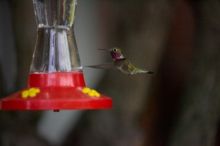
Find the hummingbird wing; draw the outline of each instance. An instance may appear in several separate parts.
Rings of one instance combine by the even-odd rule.
[[[125,61],[116,62],[116,65],[118,69],[122,72],[126,74],[135,75],[135,74],[144,73],[151,74],[154,72],[150,71],[141,69],[132,64],[129,60],[123,60]]]
[[[115,68],[113,63],[108,63],[104,64],[101,64],[95,65],[83,66],[89,68],[102,69],[114,69]]]
[[[130,66],[129,69],[130,67],[130,72],[132,75],[135,74],[145,73],[149,74],[153,74],[154,72],[147,70],[141,69],[137,67],[130,63],[129,66]]]

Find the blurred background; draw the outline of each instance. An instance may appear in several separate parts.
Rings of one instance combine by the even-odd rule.
[[[148,75],[144,74],[132,76],[128,76],[113,70],[106,70],[84,69],[87,84],[92,87],[113,98],[113,106],[112,110],[82,111],[62,111],[55,113],[51,111],[28,112],[0,112],[0,146],[22,146],[26,145],[39,146],[142,146],[220,146],[220,17],[220,2],[216,0],[121,0],[78,0],[78,6],[76,14],[75,33],[82,65],[98,64],[110,61],[110,55],[97,51],[97,48],[110,48],[116,46],[121,47],[126,56],[139,67],[155,71],[155,75]],[[0,0],[0,97],[4,97],[25,87],[31,61],[36,35],[36,25],[31,0]]]

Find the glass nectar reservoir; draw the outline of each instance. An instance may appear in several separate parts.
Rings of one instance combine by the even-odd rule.
[[[112,100],[109,98],[97,92],[96,90],[85,87],[84,77],[80,61],[73,28],[75,16],[75,12],[77,1],[75,0],[33,0],[34,10],[37,22],[37,38],[29,75],[27,88],[20,91],[0,100],[0,110],[53,110],[57,111],[61,110],[90,109],[107,109],[112,107]]]

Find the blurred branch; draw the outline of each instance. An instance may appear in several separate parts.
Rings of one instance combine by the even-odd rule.
[[[196,22],[196,27],[195,50],[194,48],[192,71],[189,79],[186,85],[187,88],[185,94],[183,94],[181,102],[181,112],[178,119],[173,135],[171,138],[170,145],[175,146],[181,146],[185,145],[190,146],[215,146],[216,136],[220,115],[220,105],[219,107],[220,99],[220,91],[219,93],[220,85],[220,41],[219,43],[220,35],[220,5],[219,1],[215,0],[205,1],[201,1],[195,1],[193,4],[194,14]]]
[[[27,78],[29,72],[29,68],[31,61],[32,55],[34,48],[34,44],[36,35],[36,31],[34,15],[33,9],[32,2],[31,0],[21,0],[23,1],[12,0],[11,2],[12,9],[13,27],[15,31],[14,32],[15,39],[17,51],[17,58],[18,72],[17,85],[20,89],[25,87],[26,86]]]

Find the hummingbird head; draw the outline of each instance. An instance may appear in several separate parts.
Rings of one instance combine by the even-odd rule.
[[[125,59],[125,58],[122,53],[120,48],[115,47],[111,49],[99,49],[97,50],[106,51],[110,51],[111,56],[114,61],[119,60]]]
[[[121,50],[121,49],[115,47],[115,48],[110,49],[110,53],[113,60],[118,60],[125,59],[125,58],[122,53]]]

